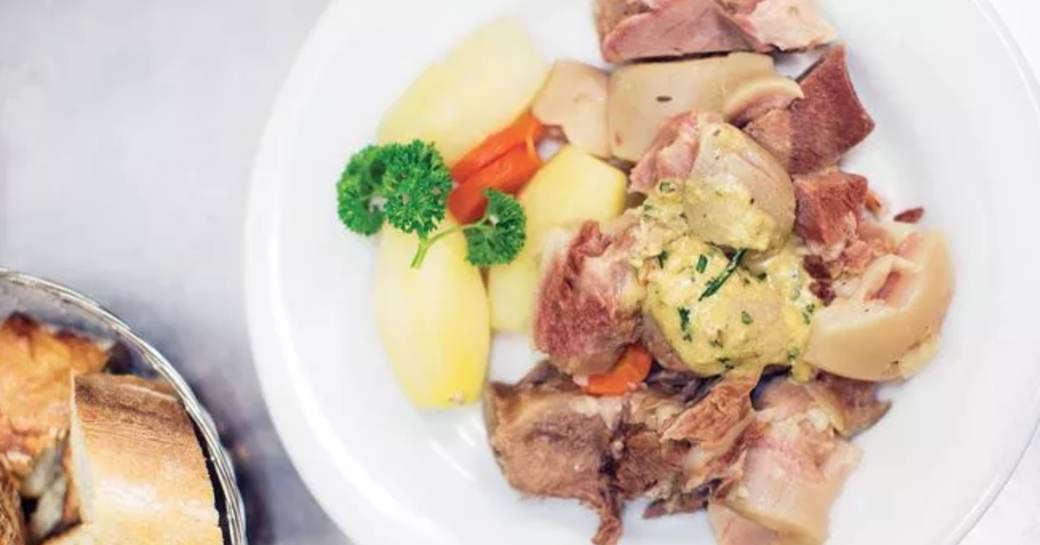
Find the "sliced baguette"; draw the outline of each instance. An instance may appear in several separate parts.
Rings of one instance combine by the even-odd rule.
[[[70,376],[101,371],[109,360],[110,352],[92,340],[70,332],[53,330],[21,314],[12,314],[0,327],[0,462],[5,462],[21,483],[23,496],[37,498],[52,484],[60,458],[60,444],[67,432],[69,424],[69,404]]]
[[[162,385],[134,377],[96,374],[80,376],[75,379],[72,409],[72,424],[65,466],[69,485],[66,500],[78,516],[79,524],[46,543],[53,545],[221,545],[223,540],[214,503],[214,493],[195,431],[182,405],[169,389]]]

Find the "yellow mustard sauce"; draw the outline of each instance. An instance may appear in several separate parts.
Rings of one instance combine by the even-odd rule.
[[[643,206],[642,220],[637,233],[637,250],[633,261],[646,288],[645,311],[658,325],[678,355],[694,372],[705,376],[718,375],[734,369],[775,364],[793,364],[796,378],[810,379],[813,370],[799,361],[810,332],[812,315],[819,304],[808,288],[810,281],[798,252],[798,243],[792,239],[771,254],[748,254],[739,266],[731,266],[732,256],[694,234],[687,217],[684,197],[663,181],[662,190],[651,192]],[[749,241],[772,239],[775,235],[767,231],[772,222],[764,222],[749,211],[735,210],[731,212],[747,219],[734,233],[746,234]],[[730,209],[735,201],[731,193],[719,195]],[[748,228],[760,225],[766,232]],[[712,193],[702,193],[699,197],[710,198]]]

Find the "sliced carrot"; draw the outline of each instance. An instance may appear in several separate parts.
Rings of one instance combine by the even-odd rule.
[[[455,164],[451,170],[452,177],[459,183],[463,183],[518,146],[524,145],[533,146],[544,134],[545,128],[530,112],[526,112],[507,128],[487,138],[476,148],[472,150]]]
[[[652,357],[648,350],[640,344],[635,344],[629,346],[616,365],[612,370],[605,374],[589,376],[586,392],[595,395],[621,395],[633,389],[645,380],[651,368]]]
[[[524,145],[513,149],[458,185],[449,197],[448,206],[455,219],[464,224],[478,220],[483,216],[486,206],[485,189],[494,189],[507,193],[514,193],[520,190],[526,182],[530,180],[541,166],[541,160],[533,146]]]

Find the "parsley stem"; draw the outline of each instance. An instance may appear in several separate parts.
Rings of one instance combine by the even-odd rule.
[[[480,220],[466,225],[458,225],[440,232],[432,237],[428,238],[420,236],[420,244],[411,264],[411,268],[420,268],[430,248],[441,239],[454,233],[471,229],[486,227],[486,224],[494,225],[496,220],[491,215],[489,209]]]
[[[456,226],[440,232],[434,236],[429,238],[424,237],[420,237],[420,243],[417,251],[411,263],[411,267],[415,269],[420,268],[430,248],[437,242],[443,238],[452,234],[463,230],[466,226]]]
[[[701,301],[717,293],[733,274],[739,265],[748,249],[740,249],[734,255],[723,272],[718,276],[710,281],[698,300]]]

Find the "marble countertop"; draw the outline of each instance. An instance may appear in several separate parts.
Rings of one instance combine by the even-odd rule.
[[[0,0],[0,265],[52,278],[90,294],[118,313],[176,363],[213,413],[237,459],[250,514],[251,542],[258,545],[334,545],[350,543],[324,515],[300,481],[272,429],[252,367],[244,317],[242,279],[243,223],[251,166],[264,122],[295,54],[328,0]],[[1040,443],[1036,441],[1000,498],[964,543],[968,545],[1023,545],[1040,543]],[[993,0],[1033,65],[1040,69],[1040,33],[1034,32],[1040,9],[1035,0]]]

